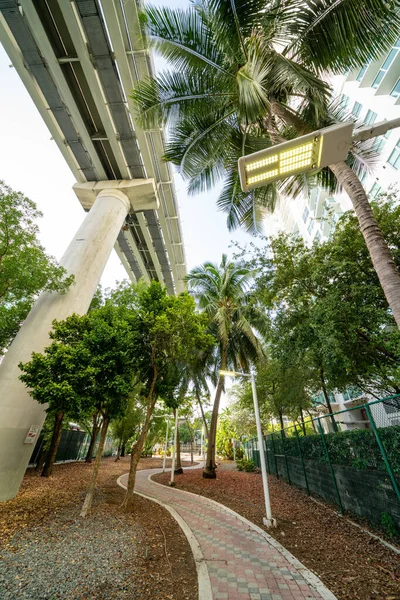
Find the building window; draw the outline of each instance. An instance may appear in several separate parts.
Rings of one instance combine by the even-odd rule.
[[[340,107],[343,111],[344,110],[348,107],[350,100],[349,96],[345,95],[346,94],[341,94],[340,99]]]
[[[369,63],[366,63],[361,69],[358,74],[356,80],[358,82],[360,82],[362,79],[368,67]]]
[[[307,229],[308,229],[308,233],[311,234],[313,230],[314,226],[314,221],[315,220],[311,219]]]
[[[376,182],[375,182],[372,187],[369,193],[369,196],[373,198],[374,198],[378,197],[381,193],[382,191],[382,187]]]
[[[318,229],[316,233],[314,238],[314,242],[317,243],[321,240],[321,231]]]
[[[400,78],[399,78],[396,83],[391,92],[390,95],[395,98],[399,97],[400,93]]]
[[[309,215],[309,209],[307,205],[304,209],[303,213],[302,218],[304,222],[305,224],[307,220]]]
[[[354,104],[351,112],[353,116],[357,118],[360,114],[362,109],[362,105],[358,102],[355,102]]]
[[[386,140],[384,136],[380,136],[376,138],[375,138],[372,144],[372,150],[378,153],[380,153],[384,147],[386,143]]]
[[[397,56],[399,52],[400,48],[400,37],[396,42],[392,49],[387,56],[374,81],[373,80],[372,88],[378,88],[381,82],[394,60]]]
[[[368,110],[366,116],[364,120],[364,123],[368,125],[369,124],[373,124],[375,121],[377,117],[377,113],[374,112],[370,110]]]
[[[399,171],[400,167],[400,139],[399,139],[396,145],[396,146],[390,155],[387,162],[394,168]]]
[[[359,180],[362,184],[365,182],[367,175],[367,173],[365,169],[361,167],[358,172],[358,176]]]

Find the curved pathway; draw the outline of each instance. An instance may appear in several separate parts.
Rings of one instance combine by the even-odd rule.
[[[223,505],[204,497],[161,485],[152,481],[151,476],[161,471],[161,469],[137,471],[135,492],[163,505],[171,513],[181,526],[191,546],[197,567],[199,586],[199,600],[300,600],[313,599],[336,600],[335,596],[326,588],[318,578],[263,530]],[[128,475],[124,475],[117,481],[122,487],[126,487]]]

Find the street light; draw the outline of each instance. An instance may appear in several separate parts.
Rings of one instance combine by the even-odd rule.
[[[168,444],[168,435],[169,421],[170,415],[166,414],[164,415],[153,415],[154,418],[167,418],[167,423],[166,434],[164,450],[163,465],[162,471],[163,473],[165,472],[166,464],[167,442]]]
[[[384,134],[389,130],[400,126],[400,117],[360,128],[353,134],[354,122],[350,121],[333,125],[294,139],[242,157],[238,161],[238,165],[241,187],[244,192],[263,186],[268,183],[306,172],[320,169],[326,166],[335,164],[346,159],[349,150],[353,141],[364,141]]]
[[[263,518],[263,523],[268,527],[276,527],[276,520],[272,516],[268,483],[268,479],[265,458],[264,451],[264,447],[259,410],[256,386],[255,375],[253,371],[250,374],[232,371],[220,370],[220,375],[235,377],[240,376],[250,378],[251,380],[253,399],[256,422],[258,442],[260,453],[260,458],[262,478],[265,503],[266,513],[266,517]]]

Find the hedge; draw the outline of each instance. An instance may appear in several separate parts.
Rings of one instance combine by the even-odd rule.
[[[373,431],[369,429],[357,429],[355,430],[326,434],[325,438],[331,461],[335,464],[351,466],[361,470],[367,469],[386,470],[385,463]],[[297,438],[289,437],[282,441],[280,434],[274,433],[274,439],[275,453],[290,456],[299,456],[299,443],[304,458],[316,460],[321,463],[326,463],[327,459],[322,442],[321,436],[317,434]],[[380,436],[393,472],[400,476],[400,426],[391,426],[378,429]],[[272,434],[265,436],[268,449],[272,452]]]

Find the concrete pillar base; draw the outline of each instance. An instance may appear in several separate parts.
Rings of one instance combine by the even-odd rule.
[[[277,523],[275,518],[271,518],[269,519],[264,517],[263,519],[263,523],[266,527],[270,528],[273,527],[277,527]]]
[[[40,352],[49,344],[49,333],[53,319],[61,320],[74,313],[85,314],[93,297],[100,278],[130,207],[130,199],[120,189],[108,189],[100,191],[93,205],[60,262],[69,274],[74,273],[75,281],[68,292],[63,295],[53,292],[42,293],[6,354],[0,366],[0,501],[5,501],[14,497],[17,493],[35,444],[26,443],[27,435],[31,427],[36,428],[38,434],[44,422],[46,406],[38,404],[28,393],[26,387],[19,379],[20,372],[18,364],[29,360],[33,351]],[[60,215],[60,225],[62,228],[62,215]]]

